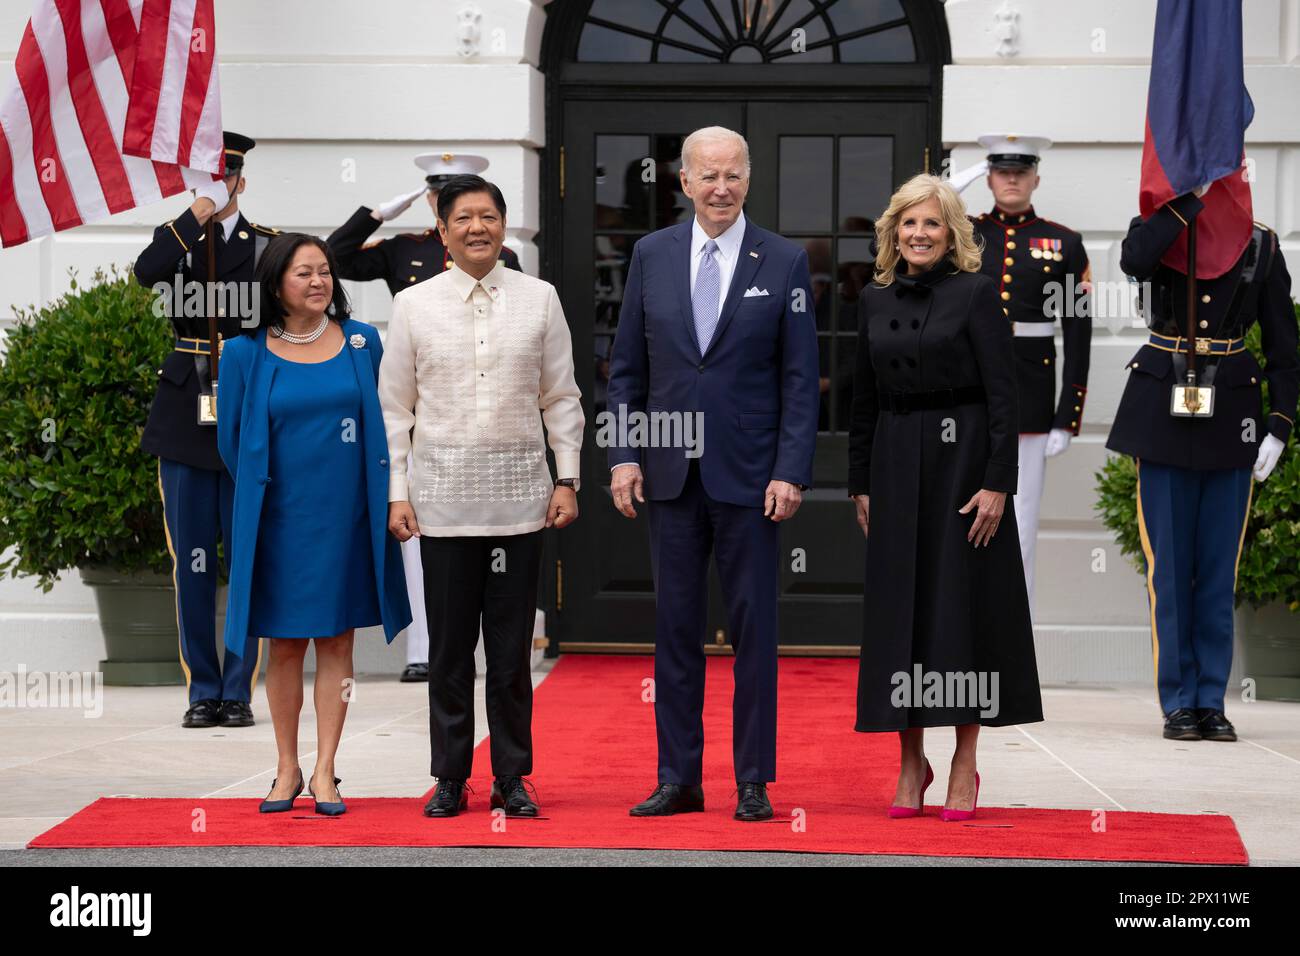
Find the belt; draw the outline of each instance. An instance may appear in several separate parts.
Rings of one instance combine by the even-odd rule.
[[[176,337],[175,341],[174,350],[178,352],[206,355],[210,354],[210,340],[205,338]],[[225,339],[219,333],[218,338],[218,354],[224,349]]]
[[[1201,338],[1197,337],[1195,347],[1196,354],[1225,355],[1235,354],[1245,349],[1244,338],[1224,339]],[[1181,336],[1166,336],[1151,331],[1148,344],[1159,349],[1174,352],[1187,352],[1188,339]]]
[[[986,400],[985,390],[981,385],[916,392],[879,392],[880,405],[883,410],[901,414],[913,411],[947,408],[965,404],[983,404]]]

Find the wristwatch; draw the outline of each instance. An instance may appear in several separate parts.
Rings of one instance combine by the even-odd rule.
[[[555,486],[558,487],[563,486],[571,489],[575,489],[576,479],[574,478],[561,478],[555,480]]]

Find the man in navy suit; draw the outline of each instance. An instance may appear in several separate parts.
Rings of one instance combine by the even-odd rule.
[[[630,439],[609,448],[614,506],[627,517],[636,518],[633,499],[647,505],[656,596],[655,709],[659,756],[658,785],[648,799],[630,810],[635,817],[703,811],[702,766],[708,559],[715,554],[727,607],[734,655],[733,752],[738,795],[736,820],[763,820],[773,816],[765,785],[776,777],[778,525],[794,515],[811,480],[818,415],[818,355],[807,253],[792,243],[747,221],[741,211],[750,181],[748,146],[741,135],[718,126],[694,131],[682,144],[681,185],[696,209],[693,219],[643,237],[633,249],[610,367],[607,407],[616,415],[649,417],[675,415],[703,423],[695,447],[639,447]]]

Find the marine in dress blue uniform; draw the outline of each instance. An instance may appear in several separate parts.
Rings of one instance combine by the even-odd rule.
[[[978,140],[990,152],[979,168],[989,170],[988,184],[997,197],[1000,185],[994,182],[995,170],[1020,171],[1014,201],[971,219],[983,243],[981,271],[997,284],[1004,314],[1012,321],[1019,403],[1019,486],[1014,502],[1029,600],[1033,607],[1035,554],[1046,459],[1064,451],[1080,431],[1089,370],[1091,331],[1089,296],[1079,290],[1090,288],[1090,265],[1080,234],[1037,213],[1031,202],[1041,152],[1051,145],[1045,137],[993,134]],[[1058,317],[1062,332],[1061,390],[1057,395],[1057,354],[1054,337]]]
[[[186,727],[249,726],[254,722],[250,704],[260,658],[260,645],[239,656],[227,651],[223,665],[218,657],[215,618],[218,577],[217,544],[219,536],[229,549],[233,482],[218,454],[215,421],[201,421],[199,398],[212,399],[207,315],[189,316],[183,305],[206,300],[184,294],[188,283],[203,283],[209,278],[203,192],[189,211],[157,228],[149,246],[137,258],[133,272],[142,286],[166,285],[164,300],[176,335],[175,346],[159,370],[159,383],[141,439],[141,448],[159,458],[159,481],[168,547],[172,557],[181,665],[187,681],[189,705],[182,724]],[[244,189],[244,155],[256,145],[251,138],[228,132],[224,136],[227,179],[208,197],[219,206],[223,189],[229,205],[216,209],[216,271],[212,277],[240,295],[218,296],[218,342],[241,334],[238,304],[255,302],[254,264],[276,231],[247,221],[239,211],[237,196]]]
[[[1265,480],[1293,428],[1300,382],[1297,359],[1297,327],[1290,291],[1290,278],[1274,232],[1258,223],[1244,252],[1226,273],[1196,283],[1195,324],[1198,384],[1214,386],[1211,415],[1171,415],[1173,385],[1186,381],[1188,277],[1160,260],[1205,206],[1193,191],[1170,200],[1147,219],[1133,218],[1122,247],[1121,269],[1151,287],[1145,310],[1151,336],[1129,361],[1129,376],[1106,447],[1135,458],[1138,474],[1138,520],[1146,563],[1157,690],[1165,719],[1165,738],[1236,740],[1235,730],[1223,711],[1232,653],[1235,578],[1252,495],[1252,479]],[[1265,369],[1244,346],[1244,335],[1257,320],[1261,327]],[[1269,413],[1264,415],[1260,385],[1268,383]]]
[[[484,157],[446,152],[426,152],[415,157],[415,164],[425,175],[425,185],[411,193],[399,195],[375,209],[363,205],[326,239],[336,259],[340,278],[357,281],[384,280],[392,295],[451,268],[451,257],[435,228],[376,240],[369,238],[381,224],[397,217],[424,195],[436,219],[437,197],[441,186],[456,175],[481,174],[489,165]],[[407,634],[408,662],[399,679],[403,682],[427,682],[429,637],[423,609],[423,575],[418,541],[406,541],[401,548],[415,620]],[[500,256],[507,268],[522,271],[516,252],[504,246]]]

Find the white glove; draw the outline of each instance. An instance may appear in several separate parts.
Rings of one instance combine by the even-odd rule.
[[[419,189],[408,194],[404,193],[394,197],[374,210],[375,215],[380,221],[388,222],[407,210],[413,203],[417,199],[424,195],[429,187],[424,186]]]
[[[959,171],[952,172],[949,178],[949,182],[959,193],[963,191],[972,183],[988,173],[989,161],[985,159],[978,163]]]
[[[219,180],[204,184],[194,190],[196,199],[209,199],[214,205],[216,214],[220,212],[230,203],[231,194],[224,180]]]
[[[1284,448],[1284,443],[1271,434],[1265,436],[1260,448],[1253,470],[1254,478],[1262,483],[1267,479],[1277,464]]]
[[[1069,447],[1072,435],[1068,430],[1055,428],[1050,430],[1045,446],[1045,457],[1053,457],[1062,453]]]

